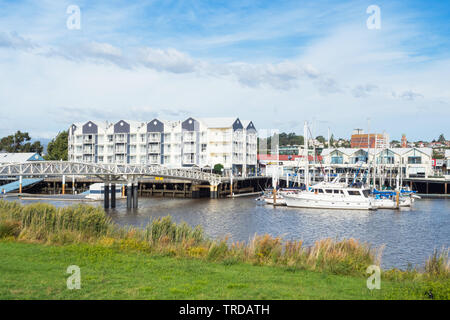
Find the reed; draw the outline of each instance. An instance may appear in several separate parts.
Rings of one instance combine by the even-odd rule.
[[[440,251],[435,249],[432,255],[427,259],[425,266],[425,272],[432,276],[442,276],[446,277],[450,276],[450,270],[449,249],[443,248]]]

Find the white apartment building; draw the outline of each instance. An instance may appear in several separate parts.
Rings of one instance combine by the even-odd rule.
[[[207,118],[195,119],[191,117],[183,121],[170,121],[155,119],[148,122],[121,120],[115,123],[87,121],[86,123],[75,123],[69,128],[68,149],[69,161],[100,163],[118,163],[160,165],[173,168],[188,167],[211,168],[216,164],[222,164],[227,172],[231,170],[237,175],[252,175],[256,174],[257,156],[257,131],[252,121],[242,121],[238,118]]]

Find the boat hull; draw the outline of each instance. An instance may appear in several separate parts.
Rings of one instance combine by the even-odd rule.
[[[359,199],[351,200],[345,199],[343,202],[342,199],[334,198],[325,199],[323,198],[320,199],[311,197],[307,194],[291,196],[284,196],[284,198],[288,207],[310,208],[317,209],[328,209],[351,210],[369,210],[376,209],[373,204],[369,201],[364,199]]]

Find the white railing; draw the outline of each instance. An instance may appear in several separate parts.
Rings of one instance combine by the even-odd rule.
[[[115,180],[123,180],[127,181],[136,179],[147,176],[157,176],[184,180],[199,181],[205,181],[217,186],[221,181],[221,176],[218,175],[191,169],[184,169],[166,168],[159,165],[107,164],[59,161],[31,161],[29,162],[4,164],[0,165],[0,176],[19,177],[17,176],[52,177],[65,175],[72,176],[97,176],[104,179]]]

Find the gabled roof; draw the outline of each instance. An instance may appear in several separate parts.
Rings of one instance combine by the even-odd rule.
[[[250,120],[242,120],[241,122],[242,124],[245,129],[250,129],[248,128],[250,124],[253,128],[249,128],[252,129],[253,129],[257,130],[256,129],[253,122]]]
[[[321,155],[324,156],[326,156],[335,151],[338,151],[348,156],[350,156],[355,153],[361,150],[365,150],[364,149],[358,148],[324,148],[322,151]]]
[[[0,163],[20,163],[30,161],[40,161],[45,160],[38,153],[34,153],[32,152],[30,153],[0,153]]]
[[[432,149],[430,148],[394,148],[376,149],[372,149],[374,148],[370,149],[370,153],[371,155],[375,154],[379,155],[378,154],[385,151],[386,150],[388,150],[398,155],[403,156],[403,155],[408,153],[415,149],[415,150],[431,157],[432,155]],[[350,156],[359,151],[359,150],[363,150],[367,152],[367,148],[326,148],[322,150],[322,156],[326,156],[336,150],[346,155]]]
[[[278,156],[274,154],[257,154],[257,159],[261,161],[268,160],[275,160],[279,159],[279,161],[295,161],[300,158],[304,158],[304,156],[302,155],[278,155]],[[314,160],[314,158],[312,155],[308,155],[309,162]],[[317,156],[316,158],[317,162],[322,161],[322,156]]]

